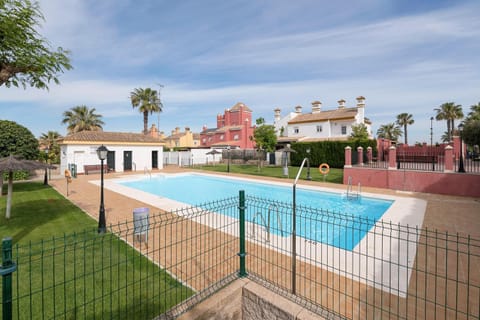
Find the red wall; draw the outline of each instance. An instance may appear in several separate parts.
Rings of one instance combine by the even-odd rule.
[[[423,172],[413,171],[393,170],[369,168],[345,167],[344,174],[343,183],[347,185],[349,176],[352,176],[352,184],[355,185],[360,182],[362,186],[383,188],[395,190],[420,192],[440,194],[476,197],[480,197],[480,175],[464,173]]]

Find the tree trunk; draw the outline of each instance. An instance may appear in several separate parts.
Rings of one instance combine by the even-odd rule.
[[[407,130],[407,126],[405,123],[404,128],[404,135],[405,133],[404,139],[405,145],[408,145]]]
[[[8,184],[8,190],[6,208],[6,219],[9,219],[11,215],[11,203],[13,188],[13,172],[11,171],[9,171]]]
[[[4,196],[3,195],[3,178],[4,172],[0,172],[0,197]]]
[[[144,119],[144,134],[147,134],[148,132],[148,111],[146,111],[143,113]]]

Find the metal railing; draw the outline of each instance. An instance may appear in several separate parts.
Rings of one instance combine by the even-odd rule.
[[[99,235],[93,230],[34,243],[11,245],[7,239],[2,244],[2,319],[61,318],[102,318],[131,319],[174,318],[214,292],[239,277],[249,277],[319,313],[353,319],[393,318],[398,319],[479,319],[480,312],[480,240],[469,236],[378,221],[330,211],[250,196],[242,193],[236,197],[150,216],[148,246],[136,246],[133,221],[110,226],[107,234]],[[253,223],[258,212],[267,214],[273,205],[278,215],[273,215],[269,231]],[[298,239],[292,248],[292,236]]]

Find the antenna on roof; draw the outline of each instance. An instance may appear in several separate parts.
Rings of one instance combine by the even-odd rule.
[[[163,105],[161,101],[161,89],[164,88],[164,85],[157,83],[157,84],[159,87],[158,96],[160,101],[160,105],[161,103],[163,107]],[[160,124],[159,126],[160,118],[160,112],[158,112],[157,119],[157,129],[159,133],[160,131]]]

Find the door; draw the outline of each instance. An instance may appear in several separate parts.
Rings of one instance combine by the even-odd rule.
[[[124,167],[123,170],[126,171],[131,171],[132,169],[132,151],[124,151],[123,158]]]
[[[115,151],[108,151],[107,158],[107,162],[108,170],[111,171],[109,170],[115,171]]]
[[[158,151],[152,151],[152,169],[158,169]]]

